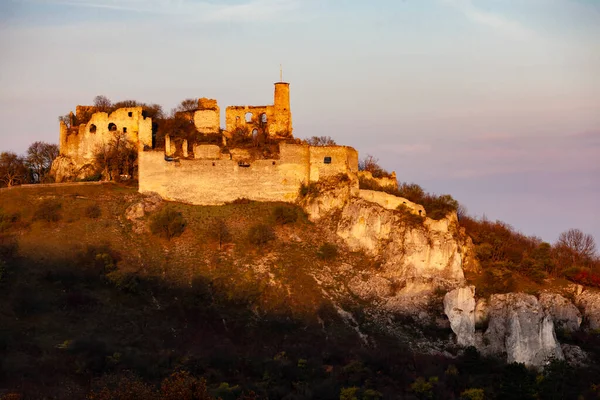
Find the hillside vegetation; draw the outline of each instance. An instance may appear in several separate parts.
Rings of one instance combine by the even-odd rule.
[[[483,398],[572,398],[598,395],[596,368],[577,369],[555,361],[541,373],[480,356],[472,347],[463,352],[421,354],[409,349],[410,336],[430,335],[432,342],[451,333],[448,329],[417,330],[408,321],[399,323],[404,339],[390,336],[364,318],[361,300],[337,296],[352,276],[377,273],[379,261],[359,252],[351,252],[324,226],[310,223],[300,208],[282,203],[258,203],[241,199],[225,206],[196,206],[155,201],[138,194],[136,188],[113,184],[16,188],[0,191],[0,399],[130,399],[139,398],[184,399],[310,399]],[[319,271],[330,270],[331,281],[319,281]],[[140,203],[149,205],[141,215],[132,217]]]

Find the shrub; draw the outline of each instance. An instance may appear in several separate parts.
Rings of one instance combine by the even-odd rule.
[[[14,236],[2,235],[0,233],[0,259],[5,261],[13,258],[16,256],[18,249],[18,242]]]
[[[298,213],[297,209],[291,206],[285,206],[281,205],[276,207],[273,212],[273,216],[277,224],[282,225],[293,223],[297,221],[298,217]]]
[[[469,388],[471,389],[467,389],[460,394],[460,400],[484,400],[485,398],[483,389]]]
[[[0,233],[4,232],[9,230],[12,225],[20,221],[20,214],[18,213],[7,213],[0,209]]]
[[[185,231],[186,222],[182,214],[176,210],[170,207],[166,207],[161,210],[152,217],[150,223],[150,229],[153,234],[170,240],[171,238],[179,236]]]
[[[324,244],[320,246],[316,256],[322,260],[332,260],[336,258],[338,254],[338,249],[336,245],[331,243],[324,243]]]
[[[251,244],[258,245],[262,245],[272,241],[275,237],[273,230],[270,226],[263,224],[256,224],[251,226],[248,232],[248,237],[247,235],[248,240]]]
[[[299,194],[301,198],[312,198],[318,196],[319,192],[319,188],[316,182],[311,182],[308,184],[302,183],[302,184],[299,190]]]
[[[48,222],[56,222],[60,220],[62,216],[61,214],[62,204],[60,200],[50,199],[46,199],[41,202],[38,206],[34,214],[34,219],[39,220],[44,220]]]
[[[0,284],[7,275],[7,271],[6,262],[2,259],[0,259]]]
[[[101,180],[102,178],[102,174],[101,172],[97,172],[95,173],[87,176],[81,179],[82,182],[96,182]]]
[[[221,249],[222,244],[227,242],[231,240],[231,234],[224,220],[219,218],[212,222],[209,228],[209,234],[211,238],[218,242],[219,246],[219,249]]]
[[[96,204],[92,204],[88,206],[87,206],[84,212],[84,213],[87,218],[96,219],[100,217],[102,213],[100,207]]]

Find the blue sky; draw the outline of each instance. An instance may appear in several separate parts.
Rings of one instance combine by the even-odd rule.
[[[0,149],[21,153],[35,140],[58,142],[58,117],[102,93],[114,101],[129,99],[159,103],[168,111],[185,97],[216,97],[222,109],[230,104],[269,104],[272,100],[272,83],[279,79],[279,64],[284,65],[284,79],[290,82],[295,137],[326,135],[377,157],[385,168],[397,171],[399,180],[418,183],[429,191],[452,194],[474,215],[503,220],[523,232],[553,242],[561,231],[575,227],[594,235],[600,246],[600,0],[257,0],[213,1],[173,0],[3,0],[0,4]]]

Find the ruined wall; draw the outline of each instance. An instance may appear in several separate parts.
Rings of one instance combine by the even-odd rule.
[[[350,171],[353,179],[357,179],[358,165],[358,153],[354,148],[343,146],[310,146],[310,180],[314,182],[343,173]]]
[[[238,128],[246,129],[250,135],[254,129],[261,130],[264,124],[267,128],[267,133],[274,116],[274,110],[272,106],[228,106],[226,109],[226,130],[229,132],[235,132]]]
[[[71,157],[78,166],[92,162],[98,149],[110,143],[116,135],[123,134],[129,140],[142,146],[152,146],[152,119],[142,116],[142,107],[120,108],[110,114],[101,112],[93,114],[87,124],[82,124],[78,127],[67,129],[62,122],[60,128],[60,154]]]
[[[312,174],[317,173],[320,177],[325,178],[345,173],[350,177],[350,185],[358,191],[357,170],[358,154],[353,148],[339,146],[326,148],[317,148],[306,145],[300,145],[280,143],[279,159],[257,160],[253,161],[246,166],[234,160],[226,159],[217,159],[217,152],[209,146],[197,146],[198,155],[203,154],[203,158],[194,160],[165,161],[163,152],[143,151],[139,153],[139,192],[156,192],[165,199],[203,205],[231,202],[239,198],[247,198],[258,201],[282,201],[291,202],[296,201],[301,184],[319,179],[313,179]],[[325,154],[331,154],[333,163],[321,165],[317,162]]]
[[[200,98],[198,101],[198,110],[194,112],[193,120],[197,130],[202,133],[220,133],[220,109],[215,99]]]
[[[149,151],[144,151],[139,153],[139,192],[155,192],[165,199],[201,205],[217,205],[233,201],[239,198],[247,198],[258,201],[281,201],[292,202],[296,200],[301,183],[307,181],[306,167],[301,164],[284,162],[280,160],[257,160],[247,167],[240,166],[234,160],[181,160],[177,162],[165,162],[163,152]]]
[[[274,105],[258,106],[230,106],[226,108],[226,131],[231,133],[240,128],[247,129],[250,135],[255,128],[258,132],[263,128],[272,137],[292,137],[292,119],[290,107],[289,92],[289,83],[279,82],[275,84],[274,101]]]

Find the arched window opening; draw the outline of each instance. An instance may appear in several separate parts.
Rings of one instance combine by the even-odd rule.
[[[258,138],[258,131],[257,129],[253,129],[252,132],[252,139],[255,140]]]
[[[261,121],[262,123],[266,123],[267,121],[267,116],[264,112],[262,115],[261,113]]]
[[[112,123],[109,123],[108,128],[109,131],[113,132],[117,130],[117,128],[116,124]]]
[[[96,133],[97,128],[95,124],[91,124],[89,128],[89,132],[92,133]]]
[[[251,112],[247,112],[245,115],[245,121],[248,123],[252,122],[253,114]]]

